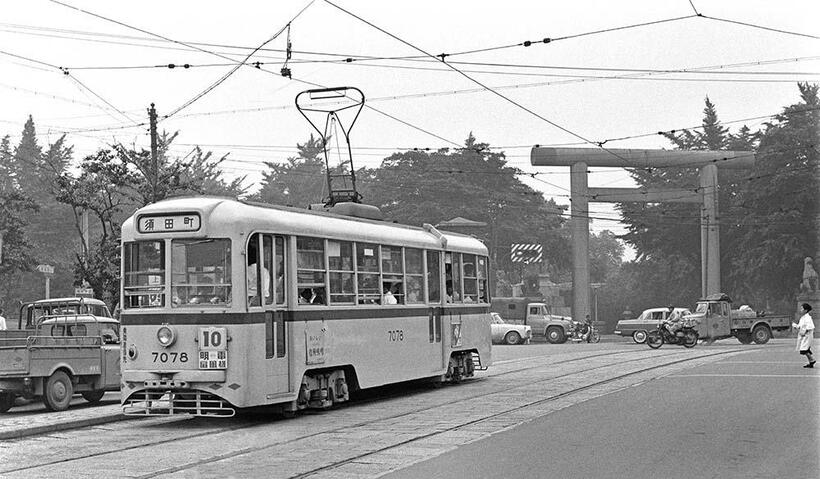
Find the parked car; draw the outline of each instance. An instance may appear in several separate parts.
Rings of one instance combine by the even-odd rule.
[[[517,344],[528,344],[532,337],[532,330],[530,326],[526,325],[513,324],[505,322],[498,313],[491,312],[491,328],[492,342],[512,345]]]
[[[669,307],[664,308],[652,308],[645,310],[637,319],[621,320],[617,323],[614,334],[628,337],[631,336],[635,342],[640,344],[645,342],[648,332],[658,329],[660,321],[666,319],[669,315]],[[689,309],[685,308],[673,308],[672,317],[691,314]]]

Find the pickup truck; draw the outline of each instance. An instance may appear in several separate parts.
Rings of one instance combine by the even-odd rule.
[[[82,394],[83,398],[92,403],[100,401],[106,391],[120,389],[120,360],[119,323],[116,319],[85,314],[48,316],[39,319],[35,331],[29,331],[27,337],[9,337],[0,339],[0,413],[6,412],[13,406],[16,396],[31,399],[40,397],[48,410],[61,411],[67,409],[75,392]]]
[[[731,309],[732,300],[724,293],[717,293],[698,300],[694,313],[685,317],[698,323],[696,328],[700,339],[713,340],[735,337],[743,344],[749,344],[753,341],[757,344],[766,344],[772,337],[772,331],[789,330],[792,318],[788,315],[774,315],[745,308],[735,310]]]
[[[529,325],[533,334],[543,335],[551,343],[556,344],[566,342],[570,332],[575,327],[571,317],[552,314],[550,308],[546,303],[523,297],[492,298],[491,310],[498,313],[509,323]]]
[[[648,332],[658,329],[661,322],[669,317],[674,318],[691,314],[690,310],[685,308],[673,308],[671,316],[668,306],[664,308],[652,308],[644,310],[638,318],[622,320],[618,321],[614,330],[614,334],[633,338],[634,342],[640,344],[645,342],[647,337]]]

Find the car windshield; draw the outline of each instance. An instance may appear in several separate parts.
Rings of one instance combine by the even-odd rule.
[[[496,324],[502,324],[506,322],[500,317],[500,315],[493,313],[491,316],[492,322]]]
[[[708,303],[704,302],[700,303],[698,303],[696,309],[695,313],[706,313],[708,309]]]

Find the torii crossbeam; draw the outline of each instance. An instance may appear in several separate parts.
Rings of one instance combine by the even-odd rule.
[[[714,151],[623,149],[561,148],[537,147],[531,149],[531,165],[536,166],[569,166],[571,170],[571,203],[573,248],[573,317],[580,320],[590,313],[589,276],[589,202],[697,202],[702,204],[701,212],[702,295],[720,292],[720,254],[719,243],[717,179],[717,168],[745,169],[754,165],[755,153],[744,151]],[[644,168],[675,168],[690,167],[699,169],[699,189],[690,191],[649,190],[633,188],[588,188],[587,169],[592,167]]]

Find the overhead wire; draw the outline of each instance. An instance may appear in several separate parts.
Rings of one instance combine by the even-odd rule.
[[[566,128],[528,108],[523,105],[491,88],[463,72],[459,69],[451,65],[442,57],[441,62],[457,73],[489,92],[512,104],[533,116],[570,135],[580,139],[590,144],[594,145],[618,158],[618,155],[584,137],[577,133]],[[337,5],[329,0],[323,0],[328,4],[366,24],[388,36],[428,56],[435,59],[437,57],[418,47],[351,12]],[[625,162],[623,158],[620,159]]]

